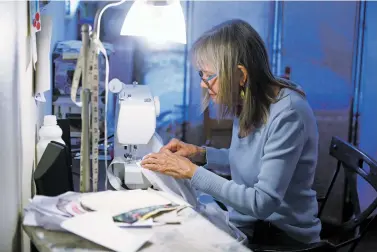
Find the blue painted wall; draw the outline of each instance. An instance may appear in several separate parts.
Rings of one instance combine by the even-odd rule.
[[[283,34],[282,69],[286,66],[290,66],[292,70],[292,78],[300,84],[307,93],[308,99],[314,110],[327,110],[348,109],[350,104],[350,99],[353,95],[352,78],[352,66],[355,29],[354,29],[356,13],[356,2],[334,2],[326,1],[324,2],[284,2],[283,9]]]
[[[362,71],[361,93],[359,127],[359,144],[360,148],[370,154],[373,158],[377,160],[377,66],[377,14],[377,2],[368,1],[366,7],[366,22],[364,38],[363,64]]]
[[[336,166],[336,161],[330,156],[328,151],[332,136],[338,136],[347,141],[348,135],[349,116],[354,89],[352,76],[354,43],[356,35],[355,23],[357,19],[357,2],[319,1],[321,2],[308,1],[292,2],[284,1],[282,5],[282,25],[281,69],[287,66],[291,67],[291,79],[301,85],[307,94],[307,98],[315,113],[319,130],[319,153],[316,178],[314,182],[314,187],[319,195],[323,195],[327,190]],[[337,223],[341,220],[342,199],[344,194],[344,183],[341,175],[336,184],[328,207],[324,213],[325,220]]]
[[[361,86],[359,128],[359,147],[377,161],[377,72],[376,68],[377,62],[377,2],[368,1],[366,4],[365,29],[364,38],[363,57],[361,77]],[[377,196],[375,191],[363,180],[359,178],[358,181],[358,190],[360,198],[360,203],[362,210]]]

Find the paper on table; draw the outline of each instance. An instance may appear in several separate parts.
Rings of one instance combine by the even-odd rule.
[[[36,36],[36,41],[37,47],[36,49],[38,60],[36,63],[36,78],[35,95],[35,99],[42,102],[47,102],[44,96],[44,92],[50,90],[51,78],[51,73],[50,50],[52,31],[52,20],[50,16],[43,16],[43,29],[33,36]]]
[[[24,214],[23,225],[28,226],[35,226],[42,227],[49,230],[55,230],[62,231],[60,224],[65,220],[71,217],[69,213],[64,210],[65,206],[76,202],[79,198],[81,194],[73,192],[68,192],[58,196],[52,197],[42,196],[38,195],[34,196],[30,203],[26,206],[24,210]]]
[[[100,245],[115,251],[124,252],[135,252],[146,242],[152,237],[153,233],[151,232],[144,232],[136,235],[124,229],[117,227],[114,223],[111,215],[101,212],[91,212],[93,213],[88,213],[71,218],[65,221],[61,224],[62,228],[68,231]]]
[[[129,190],[127,191],[110,191],[100,192],[83,196],[80,200],[81,204],[86,208],[90,209],[94,211],[100,211],[110,213],[114,215],[120,214],[131,210],[157,205],[163,205],[171,203],[171,201],[156,193],[152,191],[140,190]]]

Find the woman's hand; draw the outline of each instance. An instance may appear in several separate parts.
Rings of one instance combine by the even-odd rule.
[[[206,161],[206,152],[205,148],[199,147],[195,145],[182,142],[177,139],[172,139],[168,144],[161,148],[160,152],[166,150],[168,150],[173,153],[180,156],[190,158],[190,159],[196,161],[194,162],[205,163]]]
[[[165,151],[163,150],[168,150],[173,153],[180,156],[189,158],[193,158],[197,156],[201,156],[203,157],[199,160],[203,162],[205,161],[205,149],[192,144],[188,144],[181,141],[177,139],[172,139],[169,143],[161,148],[160,152]]]
[[[198,167],[185,157],[179,155],[173,154],[170,150],[166,149],[161,151],[158,153],[153,153],[148,155],[142,160],[141,165],[142,167],[147,169],[165,174],[177,178],[183,178],[188,179],[192,178],[195,172]]]

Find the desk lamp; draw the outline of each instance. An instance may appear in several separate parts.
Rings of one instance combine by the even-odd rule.
[[[99,49],[95,48],[95,57],[92,56],[90,49],[94,43],[98,43],[100,36],[100,28],[102,15],[108,8],[118,6],[128,0],[120,0],[122,1],[108,3],[98,10],[95,17],[93,30],[90,29],[89,25],[85,24],[81,27],[82,37],[82,46],[80,56],[82,60],[80,71],[74,70],[81,73],[81,80],[82,86],[81,95],[82,117],[82,127],[80,159],[80,192],[90,192],[90,137],[92,140],[92,159],[93,191],[97,191],[98,171],[98,147],[99,129],[94,127],[99,122],[94,123],[92,114],[92,126],[90,123],[90,112],[95,104],[92,97],[98,96],[98,79],[93,77],[92,71],[99,65],[93,66],[91,59],[98,57]],[[120,35],[146,37],[149,41],[158,43],[169,42],[173,42],[186,44],[186,31],[184,15],[179,0],[135,0],[126,16],[121,30]],[[108,69],[105,83],[106,87],[106,101],[107,99]],[[106,127],[105,127],[105,154],[107,146]],[[105,164],[107,169],[106,156],[105,158]],[[101,52],[107,52],[102,50]],[[97,112],[95,108],[94,112]]]

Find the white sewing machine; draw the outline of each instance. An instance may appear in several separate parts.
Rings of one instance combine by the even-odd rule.
[[[135,82],[132,84],[125,84],[117,79],[112,79],[109,83],[109,92],[118,93],[119,108],[114,145],[114,157],[122,157],[125,163],[124,174],[124,182],[127,187],[131,189],[143,189],[152,186],[142,173],[140,167],[135,163],[140,160],[144,154],[142,150],[150,141],[155,132],[156,126],[156,119],[160,112],[160,105],[158,97],[153,97],[147,85],[139,85]]]

